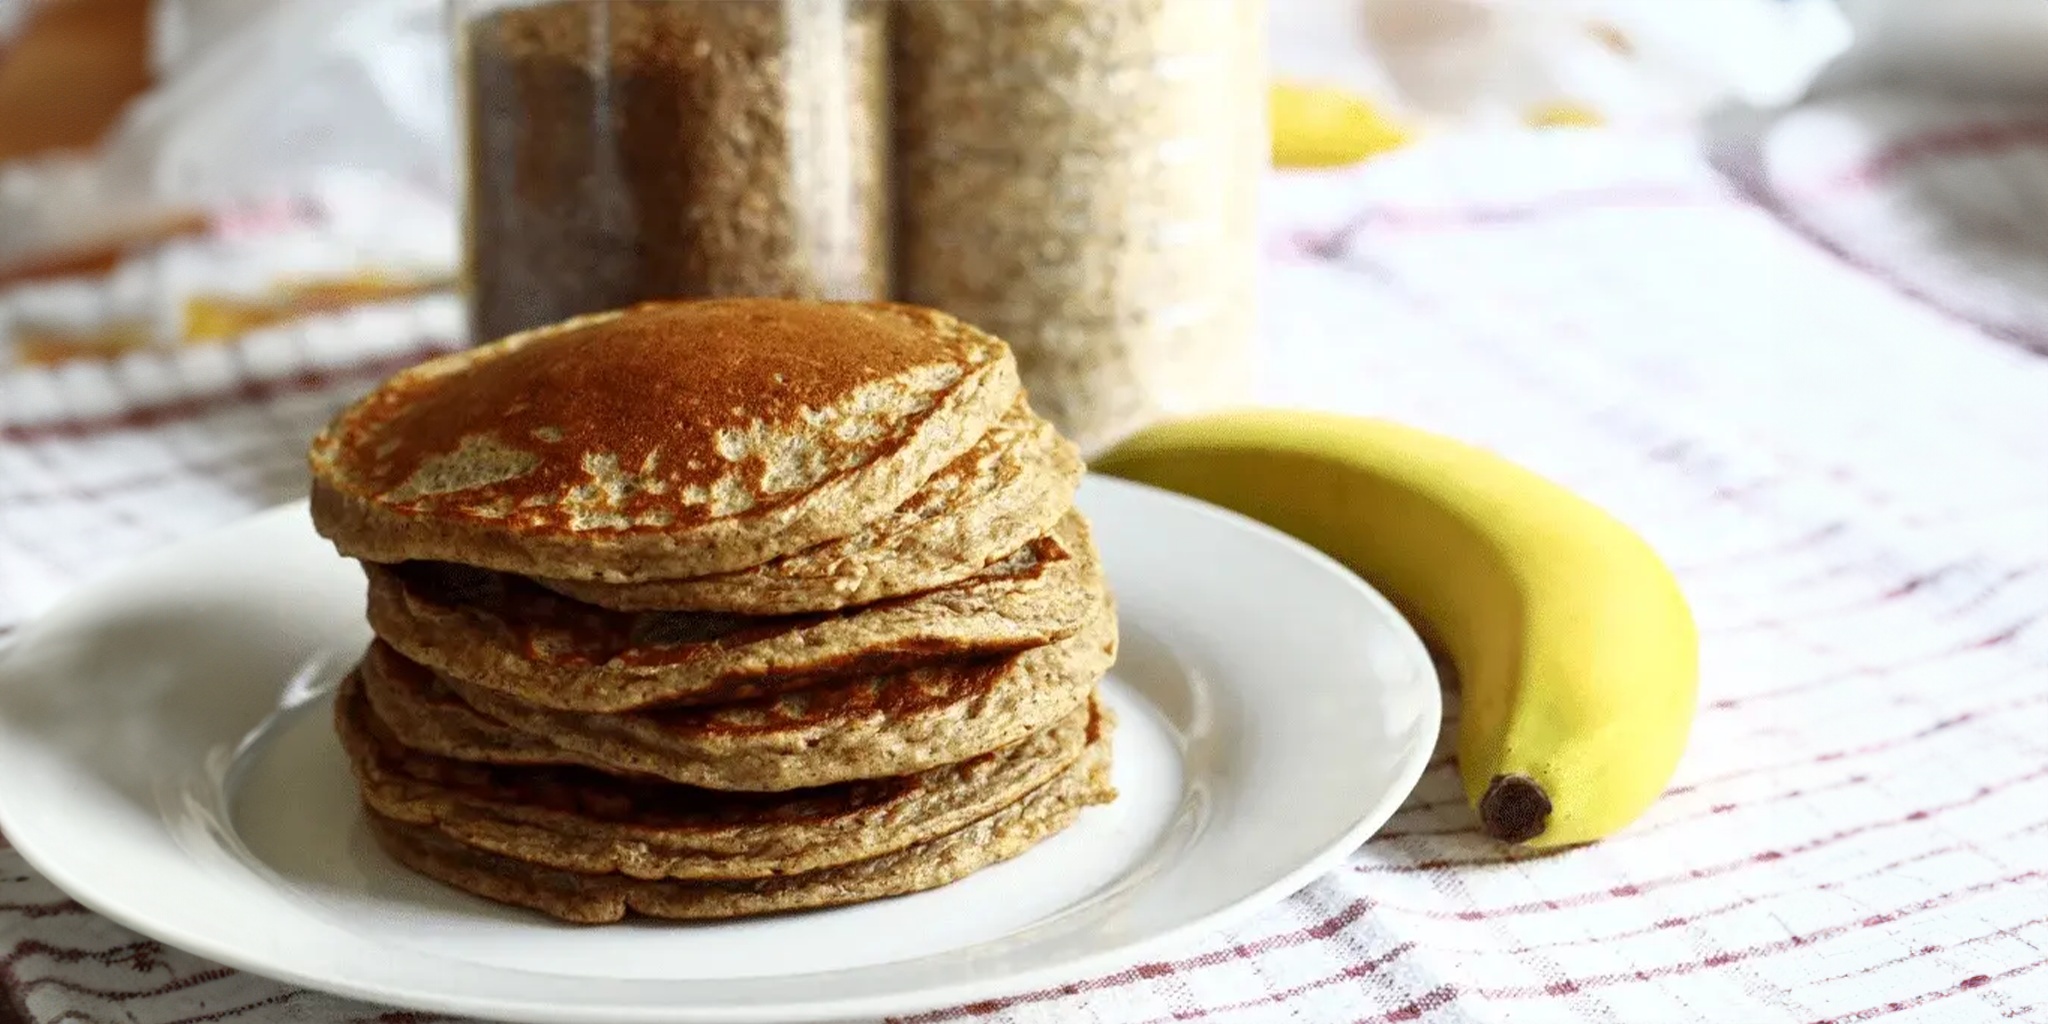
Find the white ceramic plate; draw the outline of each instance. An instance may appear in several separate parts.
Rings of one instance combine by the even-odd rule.
[[[526,1021],[785,1022],[905,1013],[1026,991],[1111,969],[1284,897],[1334,865],[1392,814],[1420,774],[1439,728],[1439,686],[1419,639],[1385,600],[1335,563],[1275,532],[1204,504],[1113,479],[1091,479],[1081,492],[1120,604],[1124,651],[1106,690],[1122,721],[1114,745],[1120,798],[1024,856],[933,892],[846,908],[731,923],[573,927],[467,896],[406,873],[369,842],[327,713],[330,689],[367,641],[361,573],[312,532],[303,504],[284,506],[156,554],[88,588],[25,631],[0,660],[0,828],[33,865],[80,902],[151,937],[236,967],[327,991],[420,1009]]]

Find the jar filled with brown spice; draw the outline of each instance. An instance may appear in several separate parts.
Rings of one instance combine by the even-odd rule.
[[[464,270],[473,337],[482,342],[540,324],[649,299],[736,295],[872,299],[889,295],[888,110],[884,0],[450,0],[461,94],[466,204]]]

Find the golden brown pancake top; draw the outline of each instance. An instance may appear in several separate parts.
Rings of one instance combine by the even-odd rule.
[[[766,298],[645,304],[481,351],[473,358],[401,374],[337,421],[331,441],[334,468],[352,490],[395,512],[499,521],[519,532],[631,532],[680,528],[789,501],[830,477],[895,449],[913,423],[976,366],[998,356],[997,344],[932,311],[889,304],[811,303]]]

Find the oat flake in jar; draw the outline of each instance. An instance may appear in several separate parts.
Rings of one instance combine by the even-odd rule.
[[[648,299],[741,295],[876,299],[888,294],[887,76],[883,0],[449,0],[462,102],[465,185],[465,274],[474,339],[486,341],[529,327]]]
[[[1155,419],[1233,403],[1247,397],[1257,269],[1256,196],[1270,150],[1265,130],[1264,0],[899,0],[891,7],[898,191],[897,286],[901,299],[942,308],[1006,339],[1014,348],[1034,405],[1089,452]]]

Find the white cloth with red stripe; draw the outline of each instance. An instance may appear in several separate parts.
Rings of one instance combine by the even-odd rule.
[[[2048,1020],[2048,471],[2048,360],[2001,338],[2048,325],[2016,298],[2012,324],[1944,295],[1931,271],[2008,263],[1891,243],[1935,231],[1875,221],[1912,205],[1902,187],[1965,173],[1988,158],[2042,167],[2028,195],[2048,198],[2048,156],[2038,132],[1993,133],[1964,148],[1937,141],[1944,122],[1820,159],[1775,161],[1751,174],[1805,218],[1794,230],[1711,171],[1691,141],[1573,134],[1422,147],[1349,172],[1277,177],[1272,193],[1261,399],[1393,417],[1498,449],[1600,501],[1643,532],[1680,572],[1704,631],[1704,696],[1694,740],[1668,795],[1622,836],[1559,856],[1518,857],[1477,836],[1445,753],[1388,827],[1331,874],[1244,924],[1065,987],[912,1018],[925,1022],[1600,1021],[1973,1021]],[[0,622],[18,622],[139,551],[301,493],[304,438],[339,404],[399,363],[453,342],[455,305],[441,297],[254,336],[237,345],[0,377]],[[0,849],[0,997],[29,1021],[418,1020],[225,970],[149,941],[82,910]],[[1819,153],[1794,119],[1765,151]],[[2022,278],[1995,286],[2038,302]]]
[[[1879,92],[1813,103],[1785,118],[1756,154],[1759,192],[1796,223],[1869,272],[2003,338],[2048,354],[2048,107],[2032,103]]]

